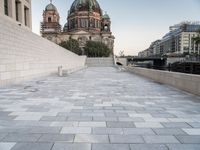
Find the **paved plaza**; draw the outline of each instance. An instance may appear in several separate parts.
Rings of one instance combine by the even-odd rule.
[[[77,72],[66,77],[61,77],[53,76],[24,83],[20,85],[12,86],[8,88],[0,89],[0,150],[200,150],[200,98],[196,96],[175,89],[168,86],[159,84],[139,76],[126,72],[122,72],[114,68],[105,68],[90,68]]]

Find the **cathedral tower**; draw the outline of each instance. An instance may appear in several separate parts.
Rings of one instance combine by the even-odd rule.
[[[42,36],[52,41],[55,41],[56,43],[56,39],[54,38],[57,34],[61,32],[60,17],[56,7],[52,4],[52,0],[50,2],[50,4],[48,4],[43,12],[43,22],[41,24],[41,32]]]

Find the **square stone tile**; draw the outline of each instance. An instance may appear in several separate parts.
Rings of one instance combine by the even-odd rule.
[[[74,142],[77,143],[109,143],[108,135],[93,135],[89,134],[91,135],[87,134],[77,134],[75,137],[75,138]]]

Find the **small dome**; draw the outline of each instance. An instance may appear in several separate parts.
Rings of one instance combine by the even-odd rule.
[[[105,19],[110,19],[109,15],[107,14],[108,13],[104,14],[102,18]]]
[[[97,0],[75,0],[72,5],[70,9],[70,13],[74,13],[76,11],[93,11],[101,14],[101,9],[99,3],[98,4]]]
[[[45,9],[45,11],[57,11],[57,8],[51,3],[47,5]]]

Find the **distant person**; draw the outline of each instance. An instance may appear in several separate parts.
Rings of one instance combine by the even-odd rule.
[[[170,73],[171,69],[171,63],[169,63],[168,66],[168,70]]]

